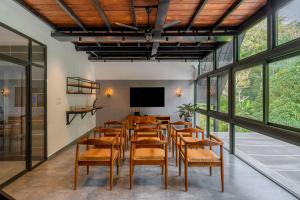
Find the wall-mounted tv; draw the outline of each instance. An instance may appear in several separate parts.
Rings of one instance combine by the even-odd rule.
[[[131,88],[130,89],[130,107],[164,107],[165,105],[165,88],[163,87],[133,87]]]

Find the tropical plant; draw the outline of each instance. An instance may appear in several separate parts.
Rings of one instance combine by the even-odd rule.
[[[179,117],[181,118],[183,117],[185,118],[192,117],[192,115],[196,112],[200,110],[199,106],[198,105],[194,105],[190,103],[186,104],[183,104],[177,107],[178,109],[177,113],[179,113]]]

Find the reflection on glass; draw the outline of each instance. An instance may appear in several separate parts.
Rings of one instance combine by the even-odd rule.
[[[233,40],[229,41],[231,42],[228,42],[217,50],[216,54],[217,60],[217,68],[220,68],[227,65],[232,63],[233,61]]]
[[[218,111],[225,113],[228,113],[228,75],[227,73],[220,76],[218,76],[218,95],[219,107]]]
[[[248,162],[253,165],[264,173],[271,177],[281,184],[288,188],[300,196],[300,161],[299,157],[300,153],[300,147],[263,135],[247,129],[236,126],[235,129],[235,154],[242,158]]]
[[[205,115],[198,113],[196,115],[196,125],[198,126],[205,131],[205,135],[206,134],[207,128],[207,120],[206,115]]]
[[[40,67],[33,66],[32,69],[32,164],[34,165],[40,161],[44,160],[44,140],[45,134],[44,130],[45,124],[44,120],[45,114],[45,88],[44,79],[45,69]]]
[[[196,94],[197,94],[196,98],[197,102],[197,105],[202,109],[206,110],[207,108],[207,79],[205,78],[198,80],[196,88],[197,92]]]
[[[200,74],[203,74],[209,72],[213,70],[214,65],[213,61],[214,63],[213,53],[211,53],[208,55],[200,61]]]
[[[0,184],[4,182],[26,169],[25,143],[26,135],[26,90],[25,67],[3,61],[0,60],[0,167]]]
[[[240,53],[239,58],[242,59],[259,53],[263,51],[267,50],[267,20],[265,17],[265,19],[255,25],[241,34],[240,36],[239,34],[239,43]]]
[[[210,80],[210,110],[218,111],[217,110],[217,77],[211,77]]]
[[[45,64],[45,54],[44,56],[45,51],[45,47],[40,45],[40,44],[33,42],[32,43],[32,61],[34,64],[43,65]]]
[[[29,40],[15,33],[0,26],[0,36],[1,34],[0,41],[0,54],[3,54],[9,56],[26,61],[28,61],[28,48]]]
[[[210,133],[215,135],[221,139],[224,143],[224,147],[228,149],[230,148],[229,131],[229,123],[227,123],[223,121],[213,118],[210,118]]]
[[[257,66],[238,71],[235,74],[235,115],[262,121],[263,117],[263,69],[262,65]]]
[[[298,0],[292,0],[283,7],[278,10],[277,20],[278,42],[279,45],[290,41],[300,37],[300,12],[299,14],[300,1]]]
[[[269,63],[269,121],[274,123],[291,127],[300,128],[300,91],[300,56],[295,56],[297,57],[293,57],[275,62]]]

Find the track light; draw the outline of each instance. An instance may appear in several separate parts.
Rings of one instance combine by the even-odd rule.
[[[125,37],[123,36],[122,38],[122,42],[125,42]]]

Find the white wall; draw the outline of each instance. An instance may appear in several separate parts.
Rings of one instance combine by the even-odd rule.
[[[196,68],[198,64],[197,62],[94,62],[92,63],[95,68],[96,79],[99,80],[194,80],[197,73]]]
[[[85,105],[92,104],[94,96],[84,95],[66,95],[66,76],[78,76],[90,79],[95,80],[94,68],[88,60],[86,54],[82,52],[80,53],[76,52],[73,45],[69,43],[62,43],[57,41],[50,36],[51,30],[48,26],[23,8],[11,0],[1,0],[0,13],[0,22],[1,22],[47,45],[48,55],[47,53],[48,77],[48,156],[51,155],[71,142],[75,139],[95,126],[95,117],[88,114],[82,121],[79,116],[73,121],[71,125],[66,126],[66,111],[70,105]]]

